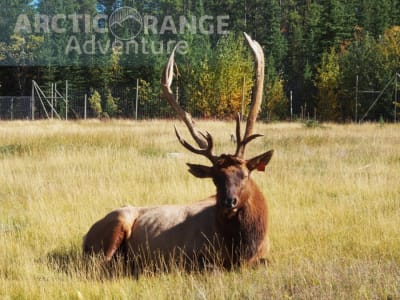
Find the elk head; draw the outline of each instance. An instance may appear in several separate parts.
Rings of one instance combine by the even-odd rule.
[[[188,163],[190,173],[199,178],[212,178],[217,190],[217,205],[224,216],[231,217],[245,204],[251,192],[254,188],[251,182],[250,175],[253,170],[264,171],[273,154],[273,150],[268,151],[251,159],[244,159],[245,147],[249,142],[263,135],[257,134],[252,134],[254,125],[256,119],[261,105],[264,74],[264,56],[262,48],[257,42],[253,40],[245,33],[246,40],[253,52],[255,59],[255,85],[253,89],[251,105],[247,121],[245,133],[242,139],[240,126],[241,120],[239,113],[236,118],[236,136],[237,146],[234,154],[224,154],[217,156],[213,154],[213,139],[210,133],[207,132],[203,133],[196,128],[190,114],[185,111],[179,106],[171,89],[171,84],[173,79],[174,63],[174,56],[175,48],[172,52],[164,69],[161,82],[164,96],[174,109],[180,118],[184,121],[190,132],[198,147],[193,146],[183,139],[175,126],[175,133],[180,143],[187,149],[192,152],[206,157],[211,162],[211,166],[207,166]]]
[[[212,178],[217,190],[217,204],[225,216],[229,217],[235,214],[245,203],[249,197],[253,187],[250,182],[250,175],[253,170],[264,171],[272,156],[273,149],[250,159],[244,159],[244,152],[246,145],[252,140],[263,135],[256,134],[246,137],[242,140],[240,134],[240,115],[236,117],[237,146],[235,154],[224,154],[216,156],[212,153],[213,143],[212,137],[208,132],[203,136],[207,141],[207,147],[202,149],[194,147],[185,141],[180,135],[177,129],[175,128],[176,135],[179,141],[185,148],[194,153],[202,155],[209,159],[212,165],[208,166],[188,163],[190,173],[199,178]]]

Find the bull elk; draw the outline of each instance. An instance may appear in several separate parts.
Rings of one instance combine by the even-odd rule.
[[[253,265],[264,259],[268,248],[268,210],[265,198],[250,175],[253,170],[263,171],[273,155],[273,149],[250,159],[244,159],[245,149],[248,143],[261,135],[251,133],[261,104],[264,72],[264,55],[260,45],[246,34],[244,35],[255,57],[255,84],[252,95],[251,105],[244,136],[241,138],[240,115],[236,119],[236,150],[234,154],[224,154],[217,156],[213,154],[213,139],[210,133],[200,131],[195,127],[190,115],[179,106],[171,89],[174,66],[174,49],[169,58],[162,75],[162,87],[164,96],[184,121],[198,146],[193,146],[183,139],[175,127],[175,132],[179,142],[191,152],[204,156],[211,162],[211,166],[207,166],[188,163],[190,173],[199,178],[211,178],[216,186],[216,194],[202,201],[187,205],[165,205],[146,207],[127,206],[114,210],[93,225],[84,238],[83,249],[84,254],[103,254],[106,262],[110,262],[118,253],[123,252],[124,256],[135,269],[150,266],[164,266],[170,263],[183,263],[185,268],[200,270],[207,266],[216,264],[228,269],[242,265]]]

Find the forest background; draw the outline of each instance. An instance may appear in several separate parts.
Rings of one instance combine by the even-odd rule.
[[[228,118],[238,111],[245,110],[250,98],[252,83],[252,58],[240,35],[246,31],[264,47],[266,79],[261,118],[271,120],[285,120],[302,116],[338,122],[354,121],[358,112],[358,120],[368,111],[381,90],[382,95],[366,116],[367,120],[393,120],[400,109],[394,110],[400,69],[400,0],[305,0],[301,1],[287,0],[220,1],[214,2],[183,0],[124,1],[106,0],[56,1],[50,0],[2,0],[0,26],[0,96],[32,95],[32,79],[42,87],[57,82],[60,86],[68,79],[69,97],[83,101],[83,95],[88,95],[92,116],[103,116],[129,118],[135,115],[134,100],[138,82],[139,109],[144,117],[160,117],[172,115],[166,102],[160,98],[160,75],[168,54],[170,41],[185,41],[186,53],[177,56],[179,71],[175,86],[181,105],[197,117]],[[109,16],[123,7],[130,7],[142,18],[139,23],[149,16],[159,24],[149,30],[138,28],[135,51],[126,51],[126,40],[115,44],[116,38],[107,18],[95,18],[99,15]],[[96,43],[92,53],[84,53],[93,38]],[[217,31],[218,19],[223,16],[223,33]],[[63,102],[56,108],[63,116]],[[70,117],[80,117],[72,111],[67,111]],[[94,31],[96,26],[105,31]],[[183,26],[180,20],[188,20]],[[57,15],[66,16],[55,20]],[[74,15],[82,17],[74,20]],[[74,51],[66,50],[72,46]],[[64,32],[53,28],[62,28]],[[356,96],[356,88],[360,91]]]

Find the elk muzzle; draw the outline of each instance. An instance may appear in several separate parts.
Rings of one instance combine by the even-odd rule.
[[[224,208],[227,209],[233,209],[237,206],[238,202],[237,198],[235,197],[226,197],[222,202]]]

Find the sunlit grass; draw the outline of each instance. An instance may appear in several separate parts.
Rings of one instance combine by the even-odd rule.
[[[173,122],[164,121],[58,122],[0,122],[0,298],[35,299],[160,299],[198,299],[310,298],[331,299],[372,298],[395,299],[400,297],[400,237],[399,233],[400,207],[400,186],[399,182],[400,158],[400,126],[370,124],[360,125],[343,125],[327,124],[322,127],[307,128],[299,123],[258,124],[257,131],[266,136],[255,141],[248,147],[248,157],[272,148],[276,151],[265,173],[253,173],[254,177],[268,199],[270,210],[270,235],[272,244],[269,268],[245,269],[228,272],[214,270],[203,274],[182,272],[178,269],[153,276],[142,276],[137,282],[128,276],[107,277],[102,275],[97,262],[84,262],[81,257],[82,237],[93,223],[112,209],[126,204],[141,205],[188,203],[204,198],[215,192],[211,181],[196,179],[187,172],[186,162],[208,163],[205,159],[189,153],[177,142],[173,130]],[[234,151],[229,135],[234,131],[234,122],[200,122],[199,127],[209,130],[215,136],[217,153]],[[178,123],[182,132],[187,136],[182,125]]]

